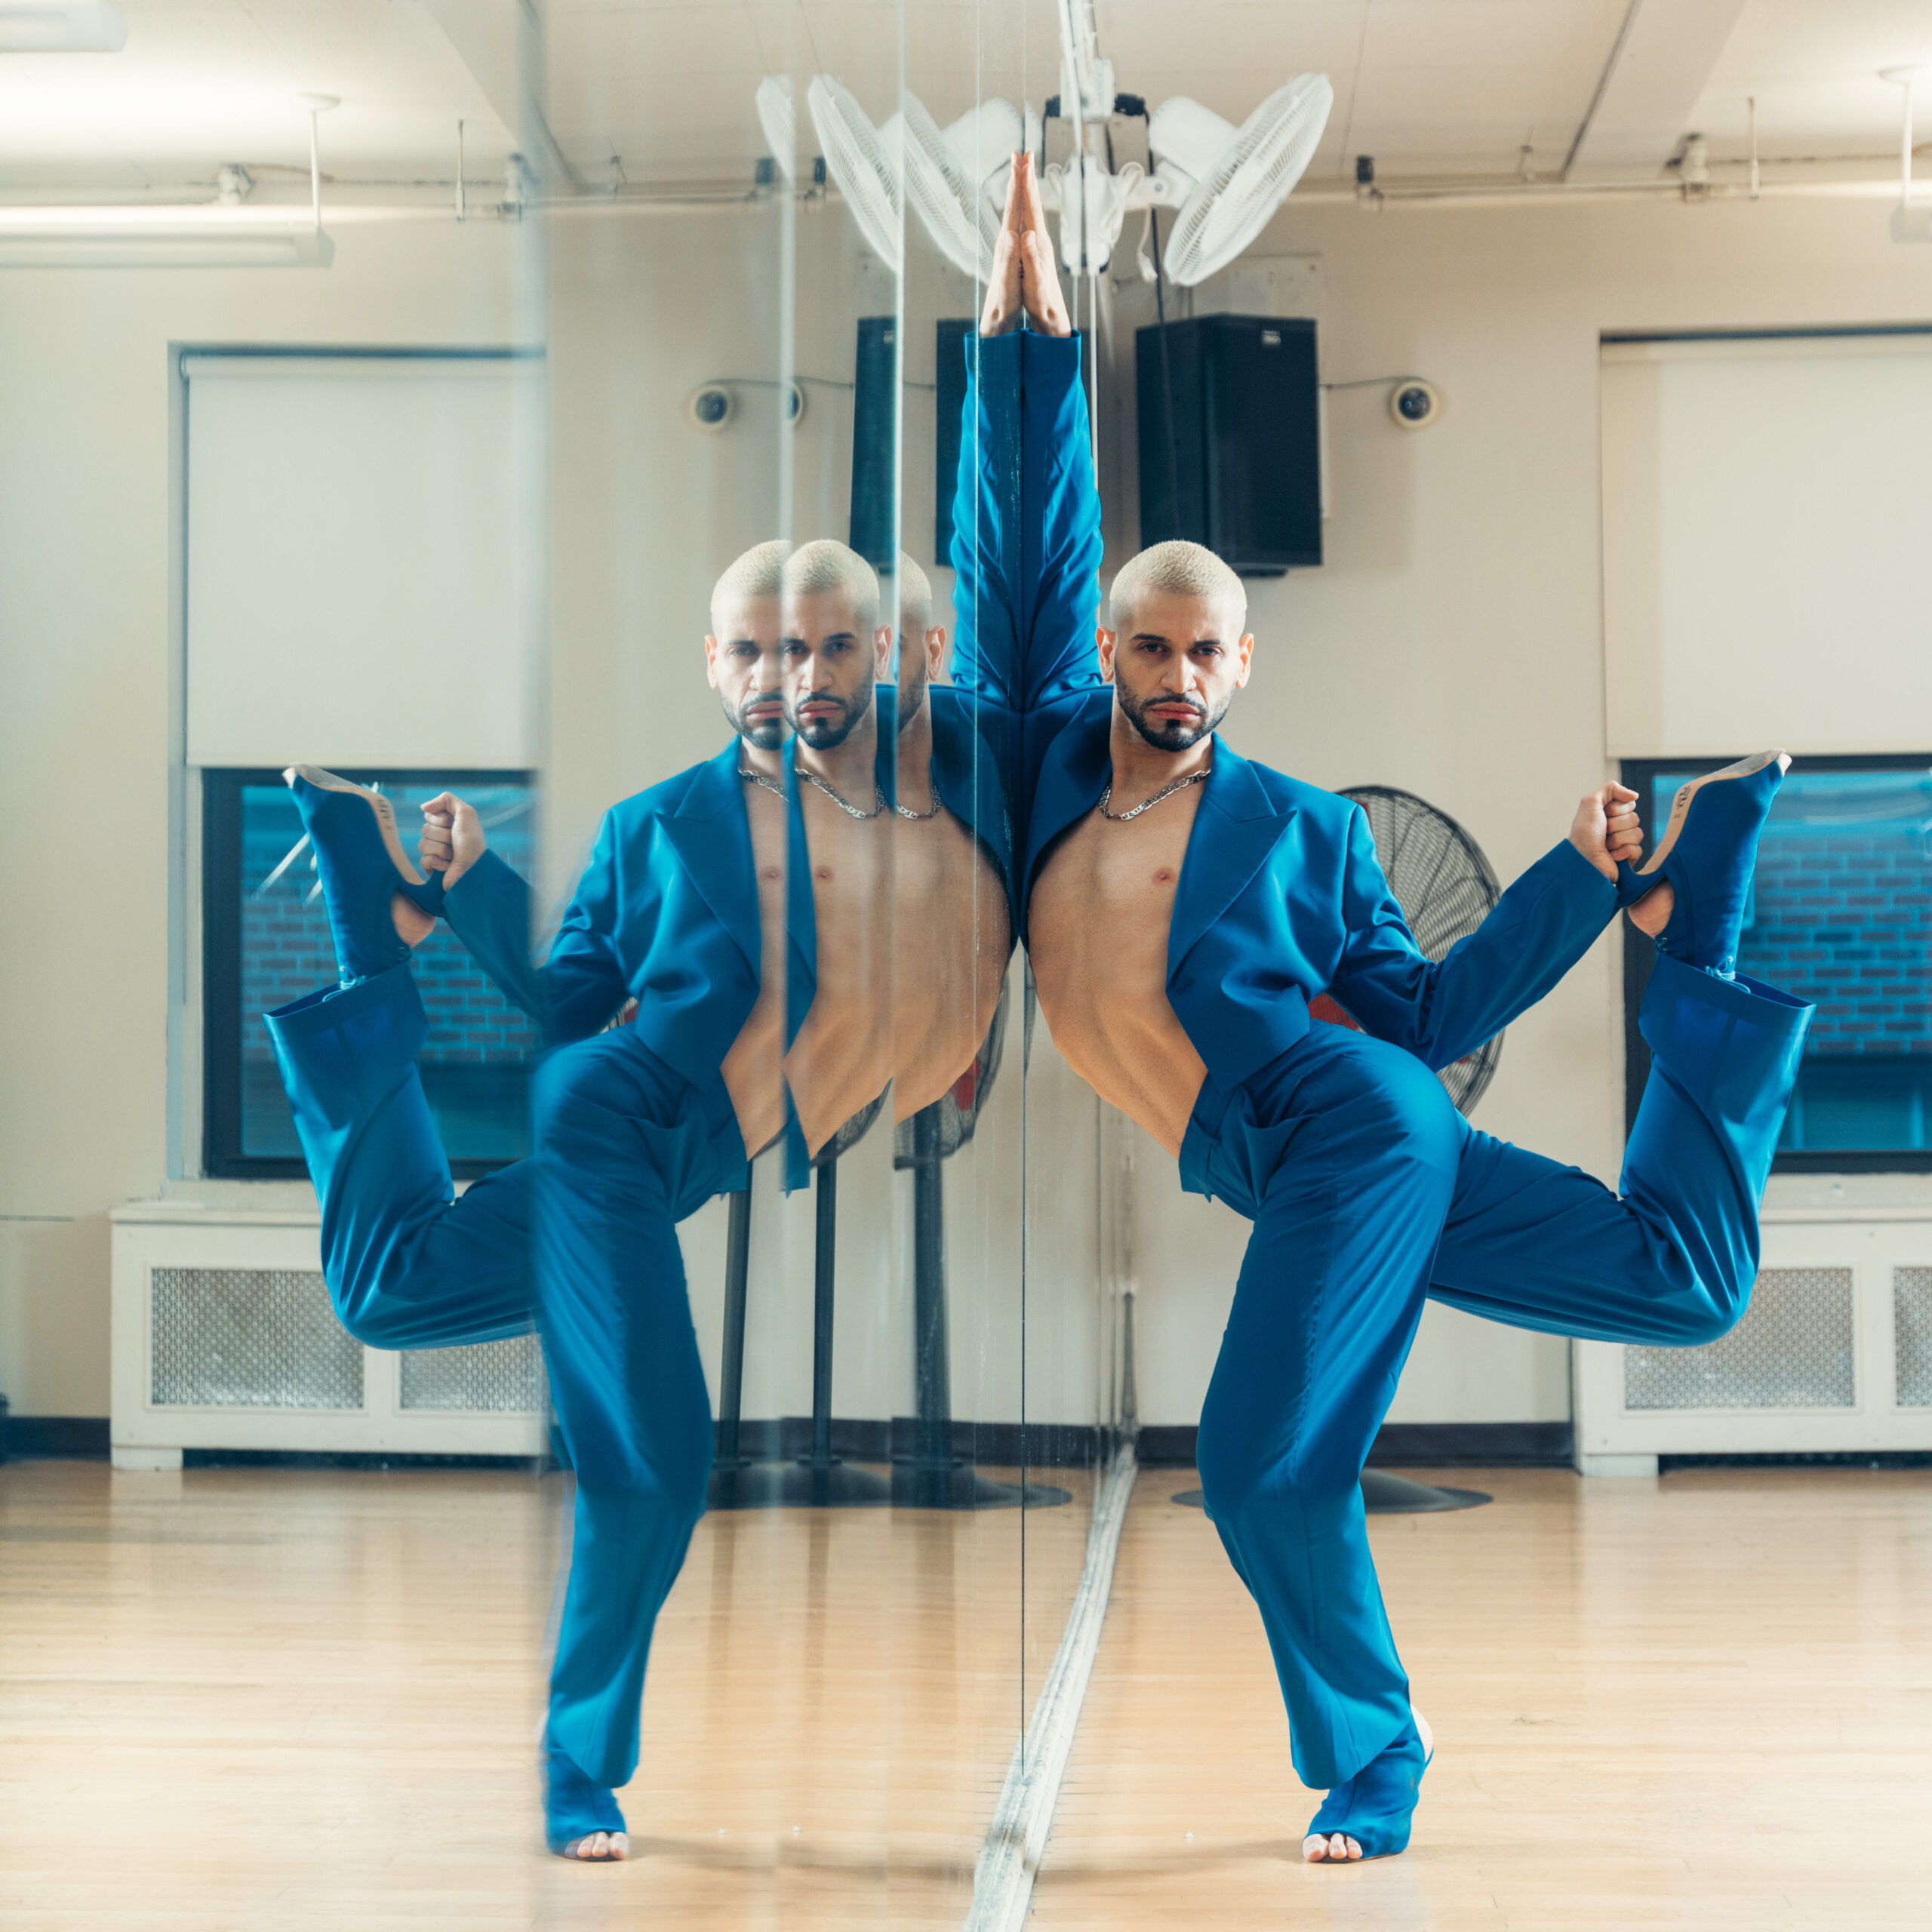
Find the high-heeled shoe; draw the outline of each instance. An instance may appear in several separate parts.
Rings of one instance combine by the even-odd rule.
[[[298,764],[284,774],[312,844],[342,977],[345,983],[378,974],[408,958],[411,949],[396,932],[390,901],[398,891],[432,918],[440,913],[442,896],[441,875],[426,878],[404,851],[391,801],[380,793],[317,767]]]
[[[1435,1755],[1432,1732],[1420,1714],[1412,1712],[1411,1724],[1395,1740],[1349,1780],[1330,1790],[1309,1827],[1304,1840],[1339,1834],[1358,1843],[1363,1860],[1399,1854],[1407,1847],[1421,1780]],[[1325,1854],[1310,1863],[1355,1863]]]
[[[570,1847],[598,1832],[620,1835],[627,1833],[626,1823],[611,1789],[591,1780],[546,1734],[542,1766],[546,1838],[549,1850],[559,1856],[577,1857]]]
[[[1738,940],[1748,900],[1759,836],[1790,758],[1782,749],[1770,749],[1690,781],[1680,788],[1651,859],[1640,871],[1621,862],[1617,891],[1620,906],[1632,906],[1666,880],[1674,888],[1673,909],[1657,942],[1660,952],[1722,978],[1734,977]]]

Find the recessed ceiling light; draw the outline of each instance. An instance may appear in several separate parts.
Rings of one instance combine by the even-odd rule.
[[[125,18],[105,0],[6,0],[0,6],[0,53],[119,51],[125,45],[128,29]]]

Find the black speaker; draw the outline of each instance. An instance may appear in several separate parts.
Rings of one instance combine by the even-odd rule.
[[[1217,315],[1138,329],[1135,337],[1142,546],[1180,538],[1206,545],[1242,576],[1266,577],[1322,562],[1318,379],[1315,322],[1308,319]]]
[[[897,568],[896,497],[897,475],[894,448],[897,392],[899,380],[895,317],[888,315],[861,318],[857,325],[848,543],[851,548],[877,568]]]
[[[936,322],[936,432],[934,565],[950,568],[958,466],[968,379],[965,344],[974,334],[976,325],[972,318],[941,318]]]

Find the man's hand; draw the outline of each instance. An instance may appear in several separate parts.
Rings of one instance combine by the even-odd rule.
[[[979,330],[983,337],[1004,334],[1019,326],[1023,313],[1037,331],[1062,337],[1072,334],[1070,320],[1062,294],[1031,153],[1023,150],[1014,155],[1000,235],[995,245]]]
[[[1620,784],[1611,783],[1586,796],[1580,802],[1569,835],[1571,842],[1605,878],[1616,881],[1619,860],[1636,863],[1642,852],[1641,831],[1636,808],[1638,793]]]
[[[485,838],[475,808],[446,791],[421,806],[425,823],[419,841],[419,860],[424,871],[443,872],[445,891],[481,857],[486,848]]]

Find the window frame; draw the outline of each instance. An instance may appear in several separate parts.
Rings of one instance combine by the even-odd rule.
[[[1623,921],[1625,1123],[1626,1137],[1633,1124],[1648,1075],[1651,1057],[1639,1029],[1637,1019],[1656,958],[1654,943],[1627,919]],[[1777,1153],[1772,1162],[1773,1174],[1932,1174],[1932,1149],[1872,1152],[1818,1150]],[[1792,774],[1834,771],[1924,771],[1932,768],[1932,751],[1793,756]],[[1694,755],[1626,758],[1620,761],[1620,782],[1638,792],[1640,804],[1647,805],[1658,774],[1690,768],[1716,769],[1744,753],[1703,758]],[[1651,853],[1655,827],[1646,815],[1643,826],[1644,857]]]
[[[282,783],[283,771],[271,768],[201,767],[201,832],[202,1140],[201,1173],[207,1178],[269,1180],[307,1179],[309,1172],[302,1158],[245,1154],[242,1147],[242,795],[245,787]],[[534,788],[537,776],[528,769],[343,768],[337,774],[365,785],[378,779],[386,788],[435,783],[453,787],[512,784]],[[448,1162],[453,1178],[473,1180],[514,1163],[511,1160],[465,1158]]]

